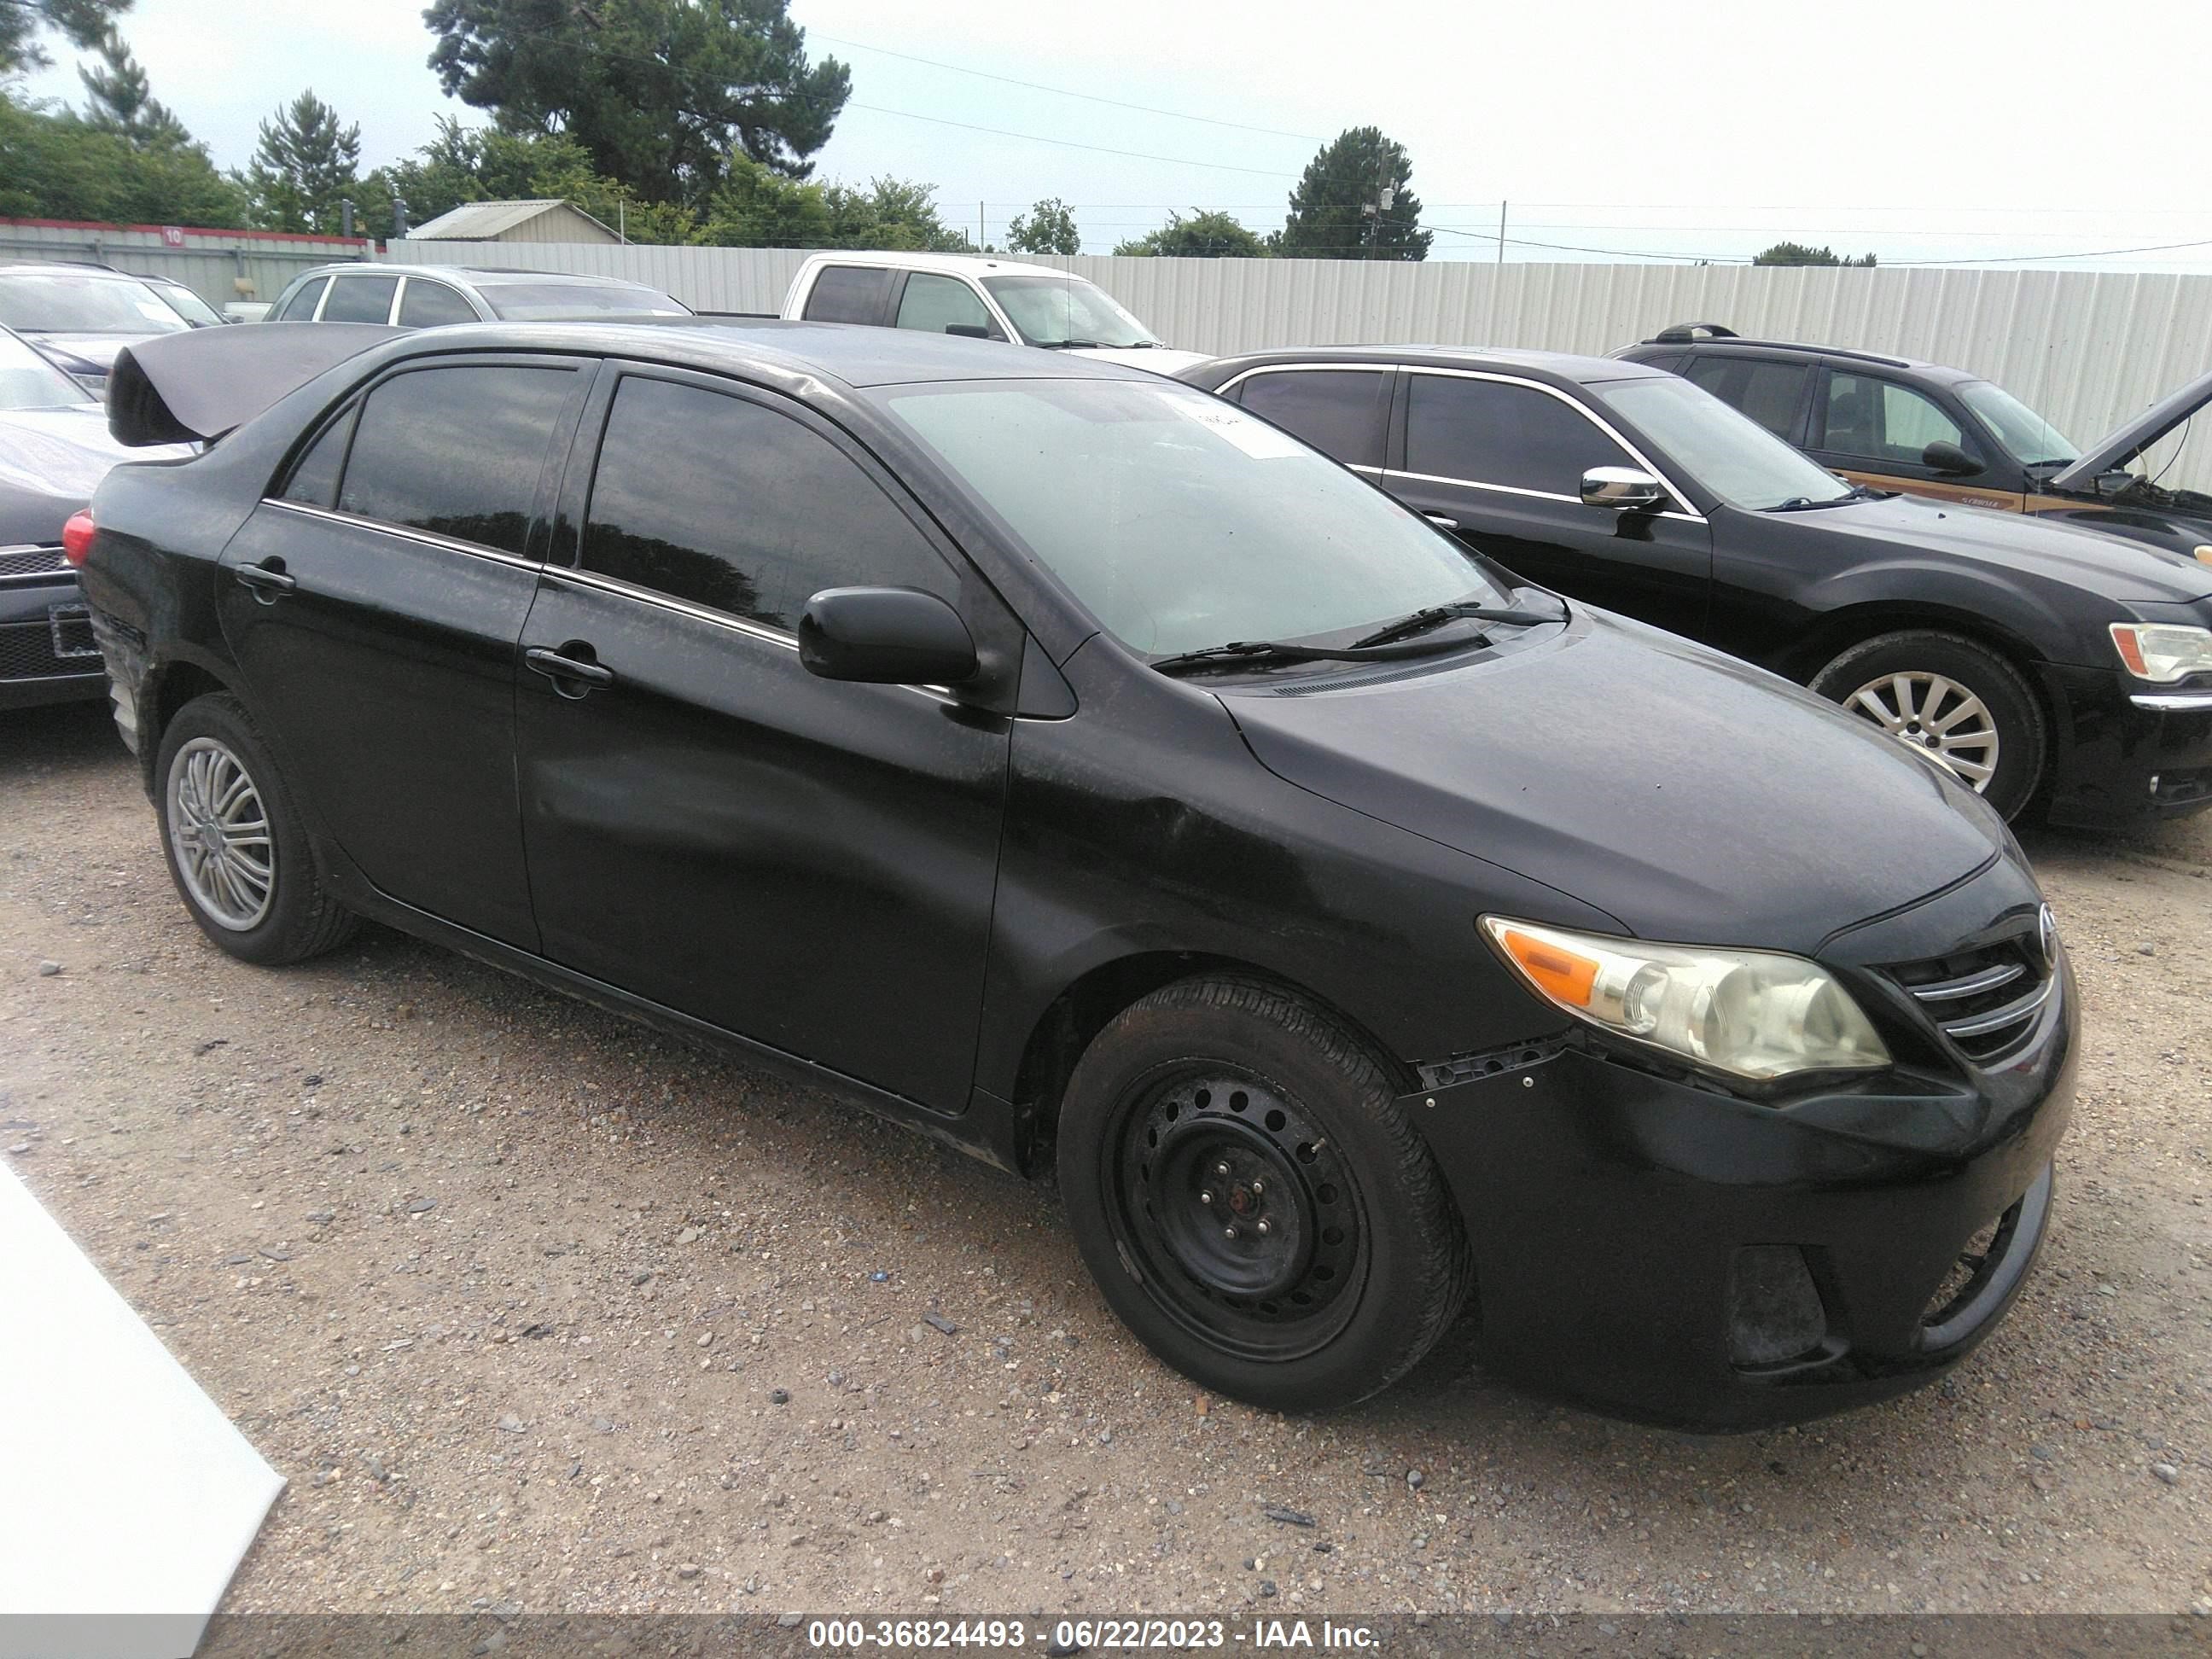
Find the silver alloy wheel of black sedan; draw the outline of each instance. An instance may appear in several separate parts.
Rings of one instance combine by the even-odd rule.
[[[166,782],[166,809],[178,873],[189,897],[210,921],[228,930],[244,933],[260,925],[268,915],[276,890],[274,841],[259,788],[239,757],[218,739],[203,736],[188,740],[173,756]]]
[[[2000,733],[1989,708],[1973,690],[1942,674],[1926,672],[1887,673],[1862,685],[1842,700],[1844,706],[1876,722],[1898,740],[1938,760],[1978,793],[1985,793],[1997,769],[2000,755]]]

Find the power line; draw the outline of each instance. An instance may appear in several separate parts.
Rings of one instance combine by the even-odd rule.
[[[1328,142],[1317,137],[1143,105],[1052,86],[975,69],[824,33],[817,29],[809,31],[810,36],[838,45],[999,82],[1133,111],[1260,134],[1314,143]]]

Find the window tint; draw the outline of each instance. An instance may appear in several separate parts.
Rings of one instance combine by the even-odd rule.
[[[793,631],[806,599],[825,587],[856,585],[914,586],[954,599],[958,589],[953,572],[879,488],[830,442],[786,416],[740,398],[647,378],[629,377],[618,388],[598,460],[582,550],[584,568],[773,628]]]
[[[300,288],[285,304],[273,320],[306,320],[313,318],[315,307],[330,279],[326,276],[311,280]]]
[[[397,276],[352,276],[341,275],[332,278],[334,285],[320,321],[382,323],[386,322],[398,284]]]
[[[478,320],[474,308],[460,293],[443,283],[410,276],[402,297],[398,321],[402,326],[420,327]]]
[[[457,366],[405,373],[376,387],[364,404],[339,498],[342,511],[523,554],[545,452],[574,377],[569,369],[496,366]]]
[[[327,508],[333,506],[356,410],[349,409],[325,428],[301,458],[281,495],[286,501]]]
[[[980,298],[964,281],[927,273],[913,273],[907,279],[896,317],[897,327],[942,333],[952,326],[979,329],[994,333],[991,318]]]
[[[1809,364],[1769,362],[1738,357],[1703,355],[1693,356],[1683,373],[1690,380],[1744,413],[1778,437],[1790,440],[1796,428],[1796,418],[1811,368]]]
[[[806,319],[872,324],[881,322],[884,297],[894,273],[887,269],[830,266],[819,271],[803,310]]]
[[[1382,371],[1316,371],[1262,373],[1247,379],[1238,389],[1243,407],[1281,427],[1322,452],[1346,463],[1374,466],[1381,465],[1383,425],[1387,412],[1387,374]]]
[[[1841,454],[1919,466],[1925,446],[1938,441],[1965,446],[1961,429],[1928,398],[1901,385],[1855,374],[1831,372],[1820,441],[1814,447]]]
[[[1637,465],[1632,458],[1570,404],[1530,386],[1415,373],[1410,379],[1406,467],[1411,471],[1579,498],[1581,476],[1592,467]]]

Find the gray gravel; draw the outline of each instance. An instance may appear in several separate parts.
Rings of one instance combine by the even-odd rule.
[[[2212,823],[2117,842],[2032,838],[2088,999],[2081,1103],[2062,1160],[2061,1215],[2044,1263],[2006,1327],[1941,1389],[1797,1431],[1705,1440],[1614,1424],[1492,1385],[1449,1351],[1370,1406],[1328,1418],[1283,1418],[1200,1395],[1127,1338],[1087,1283],[1048,1191],[453,956],[377,931],[308,968],[264,973],[224,959],[187,922],[161,869],[151,812],[100,710],[12,714],[0,769],[0,1150],[291,1484],[232,1588],[228,1609],[833,1610],[2211,1610],[2212,1240],[2206,1231],[2212,1012]]]

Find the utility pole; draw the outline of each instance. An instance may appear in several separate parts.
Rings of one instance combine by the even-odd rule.
[[[344,239],[353,240],[355,233],[355,204],[350,198],[341,198],[339,204],[341,214],[341,234]]]
[[[1497,264],[1502,267],[1504,253],[1507,208],[1508,204],[1505,200],[1501,200],[1500,215],[1497,248]]]
[[[976,244],[977,252],[980,253],[985,251],[985,204],[979,200],[978,208],[978,232]]]

